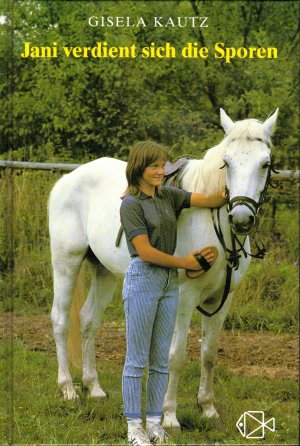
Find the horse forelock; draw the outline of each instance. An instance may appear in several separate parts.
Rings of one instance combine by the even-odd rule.
[[[271,142],[269,138],[267,138],[264,132],[263,123],[258,120],[254,119],[247,119],[235,122],[233,127],[229,134],[225,137],[223,141],[226,145],[230,144],[233,140],[240,140],[244,142],[247,141],[259,140],[264,142],[269,145]]]
[[[234,141],[240,141],[243,145],[248,142],[257,140],[264,143],[272,150],[271,141],[264,135],[263,123],[255,119],[248,119],[235,122],[232,130],[223,140],[220,144],[209,149],[202,160],[190,160],[184,169],[182,175],[182,184],[184,189],[191,191],[212,194],[219,194],[224,190],[226,178],[225,177],[225,169],[222,169],[224,156],[229,145]]]

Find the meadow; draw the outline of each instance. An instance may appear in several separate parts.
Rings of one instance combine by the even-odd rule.
[[[56,388],[56,358],[53,349],[46,350],[33,348],[21,339],[13,338],[13,323],[12,314],[36,317],[49,313],[52,301],[52,284],[48,233],[47,228],[47,197],[54,183],[61,175],[56,172],[43,172],[15,171],[12,183],[8,173],[1,171],[0,197],[4,197],[4,205],[0,210],[1,233],[0,240],[0,265],[1,269],[0,288],[0,313],[6,317],[6,323],[1,327],[0,376],[1,389],[0,414],[0,444],[125,444],[126,425],[122,416],[121,381],[122,363],[117,361],[105,361],[98,365],[103,388],[109,390],[109,398],[104,401],[91,401],[80,387],[80,374],[74,369],[75,379],[81,398],[75,402],[64,402]],[[200,370],[199,361],[188,361],[180,380],[178,404],[178,416],[183,428],[181,433],[172,434],[172,444],[250,444],[250,440],[242,437],[237,430],[236,421],[245,410],[264,410],[267,417],[276,417],[276,433],[267,432],[264,440],[260,440],[259,444],[298,444],[298,391],[297,382],[289,377],[245,376],[235,373],[222,363],[216,366],[215,386],[216,404],[221,416],[221,422],[207,421],[201,417],[196,401]],[[268,247],[268,253],[264,261],[254,260],[244,280],[236,291],[235,298],[225,322],[225,330],[229,332],[244,331],[290,335],[296,335],[298,328],[298,217],[295,202],[284,203],[284,197],[290,194],[290,186],[273,192],[260,217],[259,236]],[[119,287],[103,321],[125,326]],[[13,234],[13,271],[8,270],[10,262],[8,234]],[[13,213],[9,212],[9,189],[13,188]],[[192,323],[192,328],[200,325],[200,316],[195,312]],[[279,198],[274,217],[274,197]]]
[[[100,368],[102,386],[109,392],[109,398],[102,401],[92,401],[80,388],[78,375],[75,380],[81,398],[74,402],[64,402],[57,390],[56,383],[56,357],[45,352],[28,351],[20,341],[14,344],[14,396],[13,407],[14,419],[13,430],[14,444],[28,445],[33,444],[97,444],[104,445],[126,444],[126,423],[122,416],[121,379],[122,368],[106,361]],[[199,373],[199,365],[196,360],[186,366],[181,376],[178,401],[178,417],[182,426],[182,432],[172,435],[172,445],[203,444],[249,444],[249,440],[241,437],[236,428],[235,424],[244,411],[256,409],[263,410],[267,420],[273,416],[276,421],[276,433],[267,432],[265,440],[261,440],[259,444],[297,444],[298,415],[297,417],[298,395],[297,382],[289,379],[277,379],[271,380],[261,377],[239,377],[219,365],[216,370],[215,385],[216,402],[222,422],[207,421],[200,416],[196,401]],[[1,444],[6,444],[7,432],[3,414],[0,433]],[[6,377],[1,377],[1,387]],[[1,357],[5,353],[2,346]]]

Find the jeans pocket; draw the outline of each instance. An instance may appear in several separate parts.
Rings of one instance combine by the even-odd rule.
[[[135,279],[143,279],[147,278],[151,276],[154,270],[154,265],[146,263],[139,263],[137,264],[133,264],[130,271],[130,276]]]

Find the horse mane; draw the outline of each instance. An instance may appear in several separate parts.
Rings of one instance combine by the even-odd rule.
[[[207,150],[202,160],[190,160],[183,170],[181,177],[182,185],[183,189],[194,192],[199,192],[209,194],[219,194],[224,190],[226,177],[225,172],[223,159],[227,148],[230,143],[236,140],[241,141],[241,146],[248,141],[258,140],[264,142],[271,148],[271,141],[265,137],[262,122],[255,119],[245,119],[247,120],[237,121],[228,135],[226,135],[221,143]]]

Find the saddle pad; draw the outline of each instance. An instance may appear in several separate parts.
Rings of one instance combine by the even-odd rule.
[[[167,178],[174,174],[176,174],[180,169],[181,171],[182,167],[186,165],[189,160],[188,158],[179,158],[173,163],[167,161],[165,167],[165,177]]]

